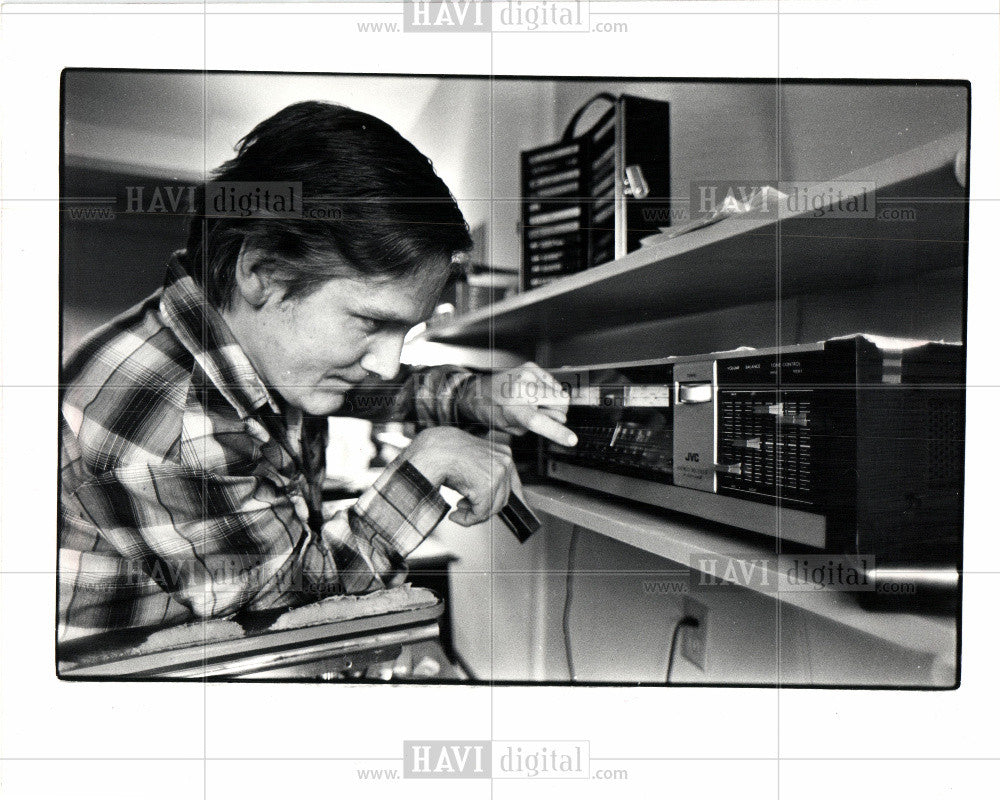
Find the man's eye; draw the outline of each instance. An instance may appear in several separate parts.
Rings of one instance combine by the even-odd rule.
[[[361,324],[361,326],[366,333],[372,333],[378,330],[381,326],[381,321],[370,317],[359,317]]]

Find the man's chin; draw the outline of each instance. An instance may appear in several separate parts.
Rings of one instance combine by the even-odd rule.
[[[324,390],[314,392],[300,400],[296,405],[307,414],[318,416],[330,416],[342,408],[345,399],[343,390]]]

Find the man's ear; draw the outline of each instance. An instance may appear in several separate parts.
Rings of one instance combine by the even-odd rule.
[[[281,286],[274,280],[274,273],[269,263],[269,259],[261,250],[248,245],[244,242],[240,250],[235,267],[235,276],[236,290],[252,308],[260,308],[275,294],[283,291]]]

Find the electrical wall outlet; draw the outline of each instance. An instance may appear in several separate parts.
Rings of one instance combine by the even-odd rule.
[[[709,609],[706,605],[690,597],[685,597],[683,603],[683,615],[698,621],[697,628],[687,625],[683,628],[681,653],[684,657],[704,672],[706,668]]]

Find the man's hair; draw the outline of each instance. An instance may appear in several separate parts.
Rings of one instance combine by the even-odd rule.
[[[284,284],[286,298],[306,295],[333,277],[344,276],[343,262],[357,273],[370,277],[403,277],[434,261],[446,263],[473,246],[468,225],[446,185],[436,174],[430,160],[388,124],[373,116],[334,104],[310,101],[292,104],[261,123],[236,145],[237,155],[216,170],[211,183],[198,190],[187,243],[189,270],[203,286],[211,303],[222,309],[230,304],[235,288],[235,268],[242,245],[255,248],[273,261],[274,273]],[[258,211],[247,216],[216,214],[217,209],[206,209],[206,193],[218,192],[218,182],[246,182],[251,185],[270,182],[302,183],[302,217]]]

